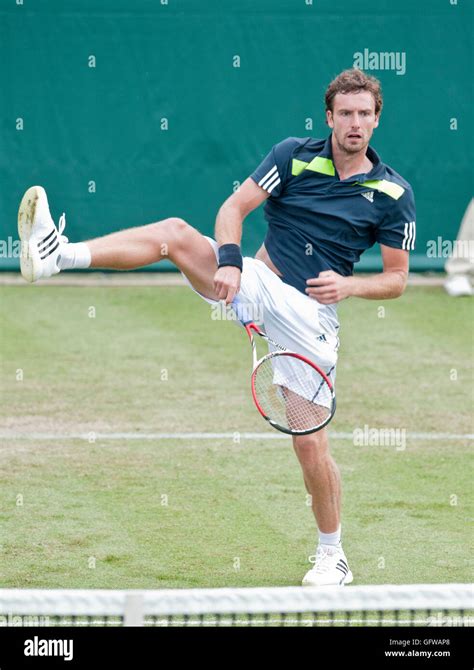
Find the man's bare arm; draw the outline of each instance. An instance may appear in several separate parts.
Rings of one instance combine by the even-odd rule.
[[[268,198],[269,193],[257,185],[251,178],[247,178],[243,183],[238,191],[232,194],[222,205],[217,215],[215,229],[215,236],[219,246],[226,244],[236,244],[240,245],[242,233],[242,223],[246,216]],[[225,300],[228,305],[233,299],[239,290],[241,273],[238,267],[225,266],[218,269],[214,278],[214,287],[219,298]]]
[[[231,243],[240,244],[242,232],[242,223],[246,216],[260,205],[270,194],[260,187],[249,177],[244,181],[239,190],[234,193],[223,203],[217,215],[215,227],[215,236],[220,247],[222,244]]]
[[[380,244],[383,263],[383,272],[367,277],[344,277],[332,271],[321,272],[318,278],[307,280],[308,287],[305,292],[322,304],[330,304],[338,302],[350,296],[368,299],[389,299],[399,297],[405,289],[407,280],[409,261],[409,252],[404,250],[396,249]]]

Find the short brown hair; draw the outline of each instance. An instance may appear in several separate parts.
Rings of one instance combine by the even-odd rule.
[[[356,68],[343,70],[329,85],[325,94],[325,100],[326,110],[333,111],[333,104],[336,94],[340,93],[344,94],[351,93],[357,93],[361,91],[367,91],[371,93],[375,102],[375,113],[379,114],[383,105],[382,91],[380,81],[374,77],[367,75],[361,70]]]

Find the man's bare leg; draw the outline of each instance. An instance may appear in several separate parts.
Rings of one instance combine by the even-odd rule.
[[[61,216],[57,227],[52,219],[46,192],[42,186],[31,186],[25,193],[20,203],[18,214],[18,229],[21,242],[20,264],[22,276],[27,281],[32,283],[56,274],[62,270],[83,269],[90,267],[109,269],[128,270],[140,267],[168,258],[186,275],[196,290],[209,298],[217,297],[214,288],[214,277],[217,267],[214,251],[204,236],[181,219],[174,217],[155,223],[121,231],[85,242],[69,243],[63,232],[65,228],[65,216]]]
[[[302,468],[306,488],[312,499],[312,508],[319,530],[324,533],[332,533],[337,531],[340,525],[341,507],[341,481],[339,469],[329,451],[329,442],[326,428],[314,434],[293,437],[293,445],[297,456]]]
[[[319,531],[319,542],[315,556],[309,558],[315,565],[304,576],[303,585],[316,586],[349,584],[354,580],[341,544],[340,520],[341,514],[341,482],[339,470],[329,451],[328,432],[324,429],[316,433],[304,436],[293,436],[293,443],[294,448],[301,465],[306,488],[312,499],[312,508]]]
[[[201,233],[181,219],[175,217],[140,227],[119,231],[103,237],[86,241],[91,253],[91,267],[120,270],[130,270],[157,262],[165,258],[170,260],[188,277],[194,288],[208,298],[215,298],[213,280],[217,267],[214,251],[209,243]]]

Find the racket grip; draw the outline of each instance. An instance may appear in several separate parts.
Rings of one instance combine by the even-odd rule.
[[[234,311],[238,320],[245,326],[252,323],[253,319],[248,306],[241,302],[240,297],[236,296],[231,304]]]

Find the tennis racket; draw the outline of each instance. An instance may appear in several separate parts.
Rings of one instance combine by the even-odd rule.
[[[302,355],[288,350],[274,341],[251,320],[247,320],[240,302],[237,306],[236,312],[249,337],[252,349],[253,367],[251,378],[251,389],[253,399],[258,411],[274,428],[288,434],[295,435],[309,434],[320,430],[330,422],[334,415],[336,407],[336,401],[334,389],[328,376],[313,361]],[[265,340],[274,349],[259,359],[254,334]]]

